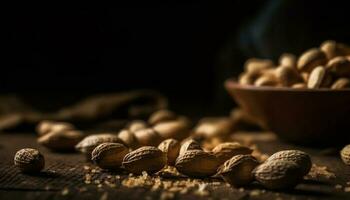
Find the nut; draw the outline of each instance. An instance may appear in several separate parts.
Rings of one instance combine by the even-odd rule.
[[[350,79],[346,78],[340,78],[338,79],[332,84],[331,89],[339,89],[350,88]]]
[[[161,110],[154,112],[149,118],[148,122],[150,123],[148,124],[154,125],[158,123],[167,121],[174,120],[177,118],[177,115],[173,112],[169,110]]]
[[[279,81],[275,75],[269,74],[265,74],[263,75],[257,79],[254,83],[255,86],[278,86],[280,84]]]
[[[284,160],[274,160],[269,162],[265,162],[253,170],[254,177],[260,184],[269,189],[277,190],[284,189],[289,189],[294,187],[302,180],[303,174],[298,166],[295,162]]]
[[[243,85],[253,85],[256,80],[257,79],[258,79],[261,74],[260,72],[249,72],[251,73],[245,72],[247,73],[243,73],[239,78],[239,83]]]
[[[285,151],[280,151],[275,153],[269,157],[266,161],[267,162],[269,162],[275,160],[283,160],[295,162],[300,169],[301,173],[304,175],[308,174],[311,168],[312,164],[310,157],[308,154],[302,151],[298,150],[283,150]]]
[[[277,78],[283,86],[290,86],[296,83],[302,82],[303,81],[302,77],[301,77],[296,69],[296,68],[289,66],[284,66],[282,65],[275,70],[275,74]]]
[[[224,180],[234,186],[239,186],[246,185],[252,182],[254,179],[252,172],[259,164],[259,163],[253,156],[249,155],[238,155],[234,156],[225,162],[218,170],[218,174],[222,176]]]
[[[315,68],[314,68],[310,75],[307,83],[307,87],[312,89],[317,88],[325,87],[331,84],[332,78],[331,76],[326,70],[323,66],[319,66]]]
[[[208,153],[201,150],[189,150],[184,153],[177,158],[175,166],[178,171],[183,174],[192,177],[199,177],[199,178],[211,176],[215,174],[219,164],[216,158],[213,154]]]
[[[14,161],[15,166],[18,167],[19,170],[24,173],[37,173],[41,171],[44,167],[45,163],[44,157],[43,156],[38,150],[29,148],[25,148],[20,150],[15,154]]]
[[[39,136],[40,136],[44,135],[50,132],[59,132],[69,130],[73,130],[75,129],[74,125],[66,122],[56,122],[54,121],[44,120],[37,125],[36,130]]]
[[[220,164],[222,164],[234,156],[238,155],[242,155],[251,154],[253,150],[236,142],[225,142],[227,143],[222,143],[216,146],[212,151],[213,153],[217,158]]]
[[[129,131],[133,133],[139,130],[148,128],[148,127],[147,123],[141,120],[134,120],[136,121],[132,121],[127,127]]]
[[[349,60],[345,57],[336,57],[334,58],[328,62],[327,67],[327,69],[330,69],[328,70],[336,75],[336,76],[341,77],[350,77],[350,60]]]
[[[317,48],[312,48],[302,54],[299,58],[297,63],[297,67],[299,71],[310,72],[316,67],[321,65],[325,65],[327,63],[327,59],[325,53],[319,49]]]
[[[350,47],[349,47],[344,44],[340,43],[336,43],[335,41],[329,40],[324,42],[323,42],[320,47],[321,50],[326,54],[328,59],[331,59],[338,56],[345,56],[350,54]]]
[[[292,54],[288,53],[285,53],[281,55],[279,59],[279,62],[281,66],[284,66],[296,68],[296,56]]]
[[[100,167],[100,168],[105,169],[109,169],[113,170],[118,169],[122,166],[122,161],[125,156],[129,151],[127,147],[122,144],[118,143],[103,143],[99,145],[92,151],[92,161]]]
[[[158,148],[166,154],[167,160],[167,164],[170,165],[174,165],[177,157],[178,157],[180,149],[180,144],[177,140],[173,139],[167,139],[165,140],[159,144]]]
[[[192,139],[189,139],[183,142],[179,151],[179,155],[183,155],[186,152],[190,150],[203,150],[198,142]]]
[[[348,145],[346,145],[340,152],[341,158],[343,162],[347,165],[350,165],[350,144]]]
[[[123,165],[127,171],[128,171],[135,174],[141,174],[144,170],[148,173],[154,173],[159,171],[165,166],[166,162],[166,157],[164,153],[162,151],[155,147],[151,146],[144,146],[129,153],[124,157],[123,161]]]
[[[226,117],[218,117],[216,118],[213,117],[209,118],[205,118],[201,119],[197,126],[195,127],[194,131],[194,135],[206,138],[221,137],[226,137],[229,133],[230,135],[233,125],[233,124],[230,118]]]
[[[74,150],[75,145],[76,145],[83,139],[84,135],[81,131],[73,130],[63,130],[61,131],[53,131],[46,134],[37,139],[38,143],[52,150],[57,151],[70,151]]]
[[[126,129],[122,129],[118,134],[118,137],[127,147],[134,148],[138,146],[137,141],[132,131]]]
[[[262,72],[262,71],[273,67],[273,62],[270,60],[264,59],[250,58],[252,59],[248,59],[245,63],[245,71],[249,73],[258,73]]]
[[[188,119],[184,117],[179,117],[178,119],[171,121],[161,122],[155,125],[153,128],[163,139],[173,138],[179,140],[181,140],[185,138],[189,135],[190,127],[190,123]]]
[[[101,134],[97,134],[91,135],[86,137],[75,146],[75,147],[79,152],[84,153],[87,157],[88,160],[91,160],[91,152],[99,145],[103,143],[110,142],[119,143],[123,143],[116,135],[108,133],[103,133]]]
[[[148,128],[146,129],[142,129],[135,132],[134,135],[136,139],[138,144],[142,146],[156,146],[161,142],[161,138],[159,134],[153,129],[152,128]]]

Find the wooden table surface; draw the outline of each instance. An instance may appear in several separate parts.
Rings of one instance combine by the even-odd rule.
[[[119,185],[116,187],[98,186],[98,184],[86,184],[84,181],[84,166],[90,166],[82,155],[75,153],[54,153],[37,144],[35,135],[28,133],[2,133],[0,136],[0,200],[13,199],[98,199],[104,200],[111,199],[297,199],[350,199],[350,192],[345,192],[346,188],[350,186],[350,167],[342,163],[339,157],[334,149],[316,149],[299,147],[283,143],[275,139],[254,141],[262,152],[271,154],[279,150],[288,149],[300,149],[306,151],[311,155],[313,163],[319,166],[325,166],[336,177],[317,177],[303,182],[294,189],[289,191],[270,191],[262,188],[255,184],[245,188],[237,188],[231,187],[219,179],[210,179],[200,180],[204,183],[206,192],[204,195],[194,192],[182,193],[177,193],[174,195],[165,195],[162,189],[156,190],[152,190],[146,187],[141,187],[131,188]],[[43,173],[35,175],[29,175],[21,174],[13,165],[13,157],[16,151],[26,147],[38,148],[44,154],[46,161],[46,167]],[[118,176],[118,174],[107,172],[102,172],[97,176]],[[260,138],[250,133],[240,133],[236,136],[254,136],[251,138]],[[129,175],[121,174],[121,179]]]

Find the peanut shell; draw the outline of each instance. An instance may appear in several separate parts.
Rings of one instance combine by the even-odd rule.
[[[134,135],[138,144],[141,146],[156,146],[160,143],[162,138],[160,136],[155,130],[151,128],[146,128],[148,129],[142,129],[135,132],[134,131]]]
[[[298,166],[295,162],[284,160],[274,160],[272,161],[263,163],[254,169],[253,173],[255,178],[260,184],[269,189],[277,190],[294,188],[298,183],[302,180],[303,174]]]
[[[323,66],[319,66],[315,68],[314,68],[310,75],[307,83],[307,87],[311,89],[326,87],[330,85],[332,80],[332,78],[331,76]]]
[[[336,76],[341,77],[350,77],[350,60],[349,60],[345,57],[336,57],[334,58],[328,62],[327,66],[326,66],[328,70],[336,75]]]
[[[284,66],[296,68],[296,61],[297,63],[296,56],[294,55],[289,53],[285,53],[281,55],[279,59],[279,62],[281,66]]]
[[[298,60],[297,67],[299,71],[307,72],[311,72],[314,68],[321,65],[325,65],[327,62],[327,58],[324,52],[317,48],[312,48],[305,52],[300,56]]]
[[[131,130],[124,129],[122,130],[118,133],[118,137],[126,146],[130,148],[134,148],[138,146],[138,144],[133,132],[129,131]]]
[[[50,132],[37,139],[38,143],[52,150],[57,151],[70,151],[74,150],[75,145],[76,145],[84,138],[84,134],[80,131],[74,130],[64,130],[62,131],[58,131],[60,132],[54,131]]]
[[[165,140],[159,144],[158,148],[166,154],[167,160],[167,164],[172,166],[173,165],[174,165],[177,158],[179,154],[180,148],[180,144],[177,140],[173,139],[167,139]]]
[[[45,121],[42,121],[37,125],[36,130],[39,136],[45,135],[46,134],[50,132],[58,132],[70,130],[74,130],[75,129],[74,125],[66,122],[58,122],[47,120],[43,120]]]
[[[200,178],[205,177],[209,177],[215,174],[219,165],[219,164],[215,156],[207,152],[205,152],[201,150],[189,150],[184,153],[177,158],[175,166],[178,171],[183,174],[192,177],[198,177]]]
[[[338,79],[332,84],[331,89],[339,89],[350,88],[350,79],[346,78],[340,78]]]
[[[45,165],[45,161],[43,156],[38,150],[29,148],[24,148],[26,149],[22,149],[16,152],[14,159],[14,164],[21,172],[26,173],[37,173],[41,171],[44,167]]]
[[[253,156],[249,155],[238,155],[234,156],[225,162],[218,170],[218,174],[222,176],[224,180],[234,186],[241,186],[246,185],[252,182],[254,179],[252,172],[259,164],[259,163]]]
[[[100,134],[94,134],[86,137],[75,146],[76,150],[77,150],[80,152],[85,154],[89,161],[91,158],[91,152],[99,145],[103,143],[110,142],[119,143],[123,143],[118,137],[118,136],[113,134],[107,133],[104,133]]]
[[[350,165],[350,145],[346,145],[340,152],[341,158],[343,162],[347,165]]]
[[[190,140],[187,140],[183,142],[179,151],[179,155],[181,155],[185,153],[186,151],[193,150],[203,150],[198,142],[192,139],[188,139]]]
[[[282,160],[291,161],[296,163],[300,169],[303,175],[304,175],[308,174],[311,168],[312,164],[310,157],[308,154],[302,151],[298,150],[284,150],[275,153],[269,157],[266,161],[267,162],[269,162],[275,160]]]
[[[290,86],[296,83],[302,82],[303,80],[301,76],[299,74],[296,68],[289,66],[284,66],[282,65],[275,70],[275,74],[277,78],[283,86]]]
[[[166,156],[162,151],[155,147],[151,146],[144,146],[129,153],[124,157],[123,161],[123,165],[127,171],[128,171],[135,174],[140,174],[144,171],[145,171],[150,174],[153,173],[160,171],[165,165],[166,163]]]
[[[169,110],[159,110],[155,112],[149,117],[148,123],[152,125],[154,125],[158,123],[168,121],[175,120],[177,117],[177,115],[173,112]]]
[[[179,140],[181,140],[185,138],[189,135],[190,129],[190,123],[188,119],[184,117],[180,117],[175,120],[163,122],[161,122],[155,125],[153,128],[161,137],[163,139],[173,138]]]
[[[132,121],[130,124],[129,123],[127,127],[129,131],[133,133],[139,130],[148,128],[148,127],[147,123],[141,120],[134,120],[136,121]]]
[[[267,59],[263,59],[251,58],[252,59],[248,59],[245,63],[245,72],[252,73],[258,73],[266,69],[268,69],[273,67],[273,63],[272,61]]]
[[[122,166],[123,159],[125,156],[129,151],[127,147],[120,143],[112,143],[106,142],[108,143],[103,143],[97,146],[92,152],[92,153],[91,157],[93,162],[101,168],[104,169],[109,169],[113,170],[118,169]]]
[[[234,156],[238,155],[242,155],[251,154],[253,150],[236,142],[225,142],[227,143],[222,143],[218,145],[212,150],[213,154],[217,157],[219,163],[222,164]]]

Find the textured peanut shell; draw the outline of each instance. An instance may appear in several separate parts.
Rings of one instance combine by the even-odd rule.
[[[347,165],[350,165],[350,145],[346,145],[340,152],[341,158],[343,162]]]
[[[145,171],[150,174],[153,173],[160,171],[165,165],[166,163],[166,155],[159,149],[155,147],[151,146],[144,146],[129,153],[124,157],[123,161],[123,165],[127,171],[128,171],[135,174],[140,174],[144,171]]]
[[[167,160],[167,164],[172,166],[174,165],[177,158],[179,154],[180,148],[180,144],[177,140],[173,139],[167,139],[165,140],[159,144],[158,148],[166,154]]]
[[[242,155],[251,154],[253,150],[236,142],[225,142],[227,143],[222,143],[216,146],[212,151],[213,153],[217,158],[220,164],[222,164],[234,156],[238,155]]]
[[[314,68],[321,65],[325,65],[327,62],[327,58],[324,52],[317,48],[312,48],[302,54],[299,58],[297,63],[297,67],[299,71],[307,72],[311,72]]]
[[[177,158],[175,166],[177,170],[181,173],[190,177],[199,177],[197,178],[209,177],[215,174],[219,166],[219,162],[217,160],[215,156],[207,152],[205,152],[201,150],[189,150],[184,153]]]
[[[173,112],[169,110],[161,110],[154,112],[149,118],[148,123],[152,125],[154,125],[158,123],[166,121],[175,120],[177,117],[177,115]]]
[[[37,139],[38,143],[52,150],[57,151],[69,151],[74,150],[75,145],[76,145],[83,139],[84,135],[81,131],[73,130],[65,130],[63,131],[58,131],[60,132],[54,131],[50,132]]]
[[[285,151],[280,151],[275,153],[269,157],[266,161],[267,162],[273,161],[276,160],[282,160],[291,161],[296,163],[300,169],[303,175],[304,175],[308,174],[311,168],[312,164],[310,157],[308,154],[302,151],[298,150],[283,150]]]
[[[253,156],[249,155],[238,155],[234,156],[225,162],[218,170],[218,174],[222,176],[225,181],[236,187],[246,185],[252,182],[254,179],[252,172],[259,164],[259,163]]]
[[[269,189],[278,190],[295,188],[294,187],[302,180],[303,174],[298,166],[295,162],[283,160],[275,160],[263,163],[256,168],[253,172],[255,179],[263,186]]]
[[[192,139],[189,139],[183,142],[179,151],[179,155],[181,155],[190,150],[203,150],[198,142]]]
[[[108,133],[105,133],[101,134],[97,134],[91,135],[86,137],[75,146],[75,147],[78,151],[83,153],[90,157],[93,150],[95,148],[99,145],[103,143],[109,142],[122,143],[123,143],[116,135]]]
[[[103,143],[99,145],[92,151],[92,155],[91,157],[93,162],[103,169],[119,169],[122,164],[123,159],[125,156],[129,151],[127,147],[122,144],[118,143]]]
[[[38,150],[29,148],[19,150],[15,155],[14,160],[15,167],[16,166],[21,172],[26,173],[37,173],[41,171],[44,167],[45,165],[45,161],[43,156]]]

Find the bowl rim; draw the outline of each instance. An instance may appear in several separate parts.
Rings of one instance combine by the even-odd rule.
[[[333,90],[334,89],[324,88],[311,89],[307,88],[298,88],[282,87],[264,86],[244,85],[238,83],[235,79],[231,78],[225,81],[224,85],[226,89],[239,89],[243,90],[260,91],[276,91],[295,92],[299,92],[318,93],[320,92],[325,93],[325,92],[332,93],[350,93],[350,88]]]

